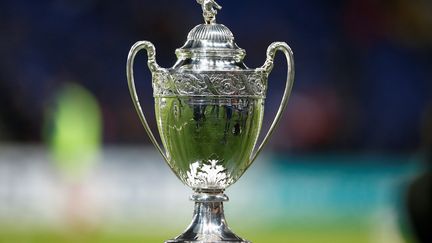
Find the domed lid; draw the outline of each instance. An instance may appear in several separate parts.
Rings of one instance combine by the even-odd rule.
[[[179,60],[174,67],[195,67],[200,66],[201,68],[212,69],[216,68],[231,69],[246,69],[242,61],[246,53],[243,49],[239,48],[234,41],[234,37],[232,33],[225,25],[216,23],[216,18],[217,10],[221,10],[221,6],[216,3],[215,0],[197,0],[202,6],[205,23],[196,26],[189,32],[186,43],[180,48],[176,50],[176,54]],[[223,60],[223,67],[218,63]],[[231,66],[226,64],[231,63]]]

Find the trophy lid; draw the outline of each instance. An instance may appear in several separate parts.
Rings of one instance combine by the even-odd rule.
[[[222,7],[215,2],[215,0],[197,0],[202,6],[205,23],[196,26],[189,32],[186,43],[180,48],[176,50],[176,53],[178,60],[174,68],[189,69],[223,70],[242,69],[246,69],[246,67],[242,61],[246,54],[245,50],[239,48],[234,41],[234,37],[232,33],[225,25],[216,23],[217,8],[219,11]]]

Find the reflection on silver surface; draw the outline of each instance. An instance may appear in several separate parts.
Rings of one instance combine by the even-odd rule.
[[[238,237],[229,230],[224,219],[222,202],[213,200],[222,197],[224,190],[238,180],[250,166],[264,147],[279,121],[288,101],[294,81],[294,63],[292,51],[286,43],[278,42],[271,44],[267,51],[267,58],[263,66],[255,69],[248,68],[243,62],[246,52],[235,44],[233,33],[225,26],[216,22],[216,13],[222,8],[213,0],[196,0],[201,4],[205,23],[197,26],[190,31],[186,43],[176,51],[177,61],[172,68],[163,68],[156,64],[155,47],[148,41],[137,42],[131,49],[128,57],[127,68],[128,83],[133,102],[144,127],[151,140],[177,177],[197,193],[205,193],[209,195],[196,201],[193,223],[184,234],[169,242],[247,242]],[[264,101],[266,96],[268,76],[272,70],[276,51],[281,51],[286,55],[288,67],[286,86],[279,109],[269,130],[260,145],[257,142],[261,129],[264,112]],[[164,149],[159,145],[148,124],[139,102],[133,75],[133,63],[138,52],[143,49],[147,50],[149,68],[152,73],[156,115],[158,127]]]
[[[186,231],[179,236],[172,240],[166,241],[166,243],[186,242],[190,242],[192,238],[196,242],[221,242],[244,243],[248,243],[248,241],[243,240],[232,232],[228,227],[225,219],[223,206],[223,202],[213,201],[209,199],[211,196],[201,202],[196,202],[195,205],[194,215],[191,224]]]

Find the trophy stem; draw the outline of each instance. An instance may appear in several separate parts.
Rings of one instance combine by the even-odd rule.
[[[191,243],[195,242],[204,243],[220,243],[224,242],[239,243],[251,243],[248,241],[244,240],[232,232],[229,228],[225,219],[224,213],[223,202],[228,201],[228,197],[222,191],[212,192],[207,192],[197,191],[191,196],[191,200],[195,202],[195,206],[192,223],[189,226],[184,233],[172,240],[165,241],[168,243]]]

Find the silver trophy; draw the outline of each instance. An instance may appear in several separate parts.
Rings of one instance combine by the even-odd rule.
[[[222,8],[213,0],[197,0],[202,6],[205,23],[197,26],[190,31],[184,46],[176,50],[177,61],[172,68],[162,68],[156,62],[154,45],[147,41],[139,41],[131,48],[127,62],[127,75],[129,88],[135,108],[150,139],[174,173],[181,181],[194,191],[190,199],[196,203],[191,225],[179,236],[166,242],[234,242],[238,243],[249,242],[234,234],[228,227],[224,216],[223,203],[229,199],[224,193],[225,189],[237,181],[250,166],[268,141],[279,121],[288,101],[294,81],[294,63],[292,51],[286,43],[282,42],[273,43],[268,47],[266,60],[263,66],[255,69],[248,68],[243,62],[246,52],[235,44],[233,34],[226,26],[216,23],[216,13]],[[288,68],[286,85],[280,106],[268,131],[260,145],[256,147],[262,124],[268,77],[272,69],[275,55],[278,50],[283,52],[287,58]],[[144,48],[148,55],[148,66],[152,74],[152,83],[154,94],[157,124],[164,149],[159,145],[148,124],[138,99],[133,76],[133,65],[136,54]]]

